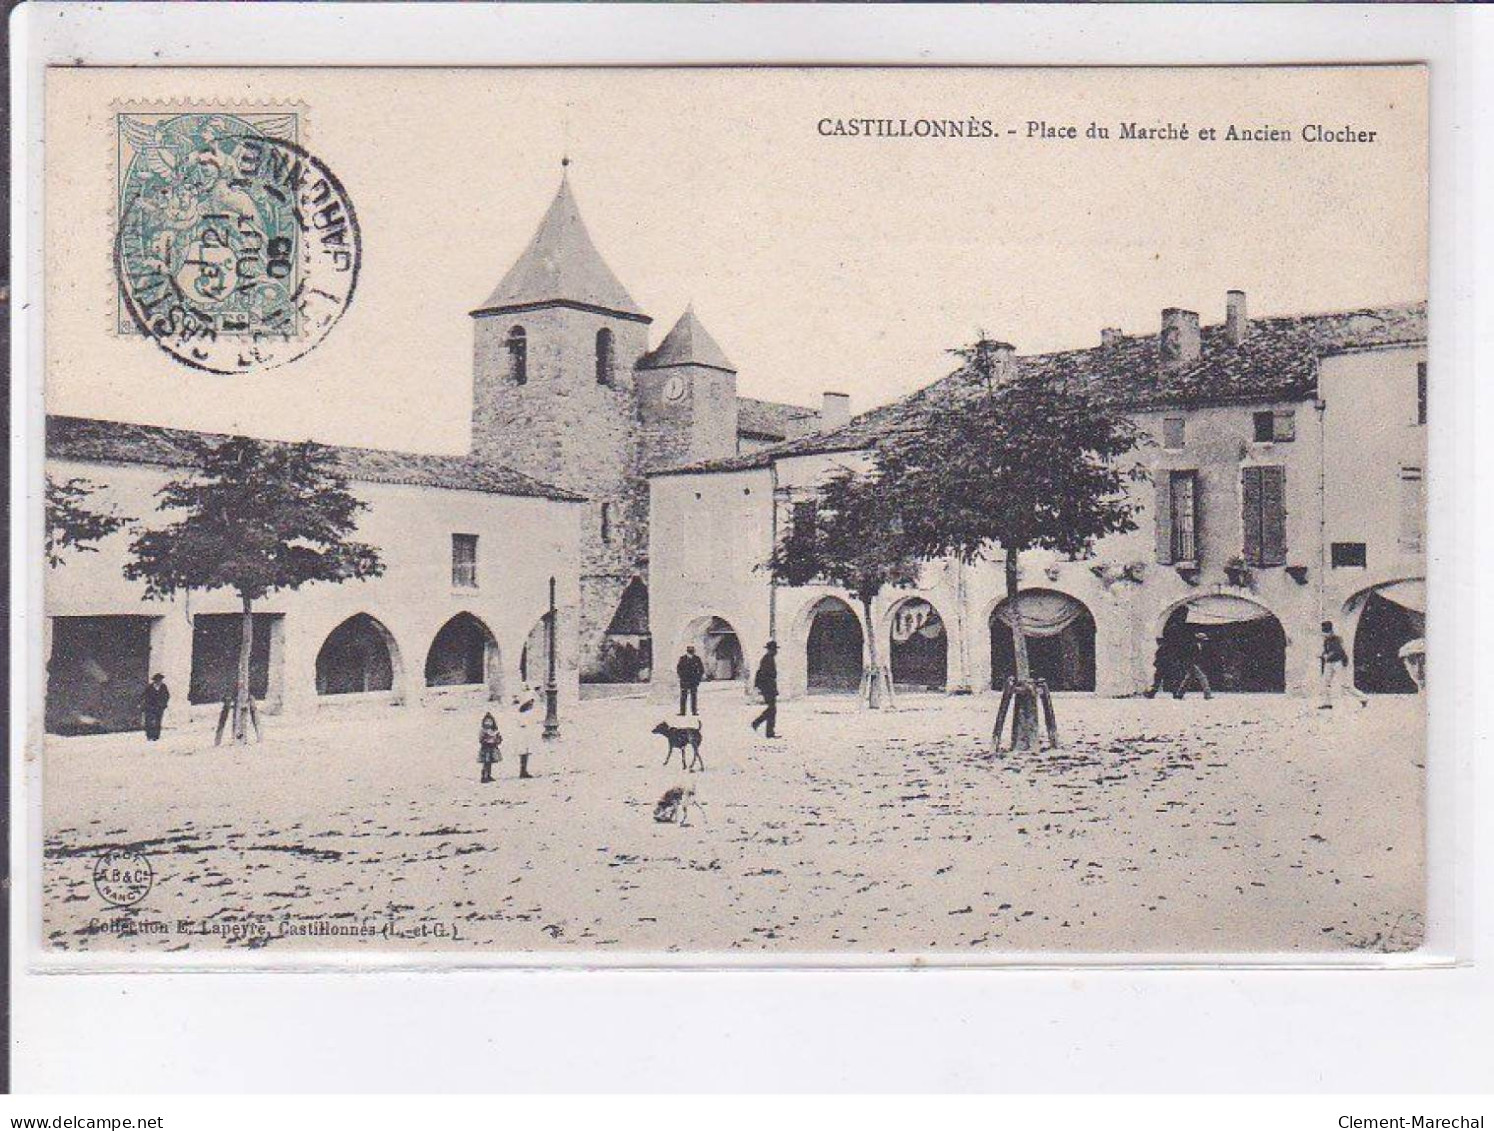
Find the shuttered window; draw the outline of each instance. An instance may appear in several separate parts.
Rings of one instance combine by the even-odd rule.
[[[1159,471],[1156,483],[1156,540],[1157,560],[1163,564],[1193,564],[1198,560],[1199,544],[1199,504],[1197,471]]]
[[[452,534],[452,585],[458,588],[477,588],[477,552],[478,536],[470,534]]]
[[[1242,496],[1243,556],[1248,564],[1258,566],[1274,566],[1286,564],[1285,500],[1285,467],[1242,467]]]
[[[1253,413],[1253,438],[1255,442],[1290,442],[1295,440],[1295,410],[1287,410],[1262,411]]]
[[[1417,364],[1417,412],[1416,423],[1422,425],[1426,424],[1427,416],[1427,364],[1423,362]]]

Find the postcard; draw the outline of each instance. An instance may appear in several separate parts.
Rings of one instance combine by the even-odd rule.
[[[1426,933],[1426,425],[1428,417],[1428,84],[1423,66],[1197,68],[174,68],[51,67],[45,81],[45,592],[41,684],[41,950],[49,955],[217,953],[785,959],[996,962],[1005,956],[1350,955],[1416,951]]]

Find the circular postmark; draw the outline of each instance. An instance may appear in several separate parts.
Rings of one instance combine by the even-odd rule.
[[[119,229],[116,235],[115,264],[123,306],[133,327],[183,364],[218,375],[265,371],[294,361],[316,348],[338,322],[354,296],[361,262],[361,234],[353,205],[339,179],[319,160],[295,142],[257,132],[252,124],[229,114],[188,114],[143,127],[120,177]]]
[[[147,857],[137,852],[122,850],[109,850],[100,854],[94,865],[93,880],[96,891],[105,902],[117,907],[127,907],[136,904],[148,894],[153,884],[153,870]]]

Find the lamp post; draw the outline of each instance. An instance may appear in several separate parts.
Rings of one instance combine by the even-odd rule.
[[[556,679],[556,648],[557,640],[556,579],[552,576],[549,580],[549,608],[546,620],[547,650],[547,677],[545,689],[546,713],[542,734],[544,739],[551,740],[559,737],[560,731],[558,716],[558,691]]]

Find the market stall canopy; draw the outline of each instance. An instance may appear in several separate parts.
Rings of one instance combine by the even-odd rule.
[[[1187,623],[1208,626],[1240,623],[1264,619],[1273,616],[1268,609],[1252,601],[1228,594],[1214,594],[1197,598],[1188,604]]]
[[[1381,597],[1414,613],[1424,614],[1426,602],[1424,579],[1409,579],[1391,583],[1373,590]]]
[[[1016,599],[1016,608],[1021,618],[1023,636],[1045,638],[1059,635],[1072,623],[1087,611],[1083,603],[1065,594],[1047,590],[1021,592]],[[996,614],[1003,623],[1010,625],[1012,613],[1011,602],[1003,602]]]

